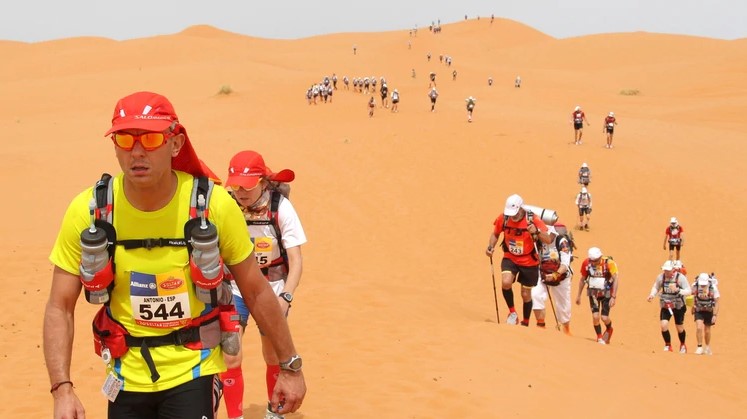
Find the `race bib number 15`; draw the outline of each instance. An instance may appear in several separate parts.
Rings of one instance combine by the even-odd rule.
[[[268,264],[272,261],[273,246],[272,237],[258,237],[254,239],[255,251],[255,256],[259,265],[264,266]]]

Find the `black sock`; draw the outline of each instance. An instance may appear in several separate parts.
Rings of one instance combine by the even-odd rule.
[[[606,330],[612,330],[612,323],[611,321],[604,326],[606,326]]]
[[[601,331],[601,325],[594,325],[594,329],[598,337],[599,336],[602,334]]]
[[[523,302],[523,319],[529,320],[531,315],[533,304],[531,300],[527,302]]]
[[[510,287],[509,289],[502,289],[502,293],[505,301],[509,309],[513,309],[514,307],[514,298],[513,291]]]
[[[686,331],[683,330],[682,332],[678,332],[678,336],[680,343],[684,345],[685,343],[686,335]]]
[[[668,330],[662,332],[662,336],[664,340],[666,345],[671,345],[671,335],[669,331]]]

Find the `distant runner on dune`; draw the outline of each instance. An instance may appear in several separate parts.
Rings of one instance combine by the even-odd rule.
[[[429,97],[431,102],[431,112],[435,112],[435,107],[438,96],[438,93],[435,87],[432,87],[428,94]]]
[[[576,106],[572,114],[571,122],[574,127],[574,144],[578,145],[582,144],[583,128],[583,124],[585,120],[588,127],[590,125],[583,111],[580,106]]]
[[[606,133],[606,148],[610,149],[613,148],[612,143],[613,139],[614,129],[617,124],[614,112],[609,112],[608,116],[605,118],[603,126],[603,132]]]
[[[475,105],[476,100],[474,97],[470,96],[466,99],[465,98],[466,103],[466,107],[468,115],[468,122],[472,122],[472,116]]]

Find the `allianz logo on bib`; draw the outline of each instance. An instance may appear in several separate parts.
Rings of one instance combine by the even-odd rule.
[[[140,283],[135,281],[131,281],[130,285],[132,286],[130,287],[149,289],[154,289],[156,288],[156,284],[151,282],[152,283]]]

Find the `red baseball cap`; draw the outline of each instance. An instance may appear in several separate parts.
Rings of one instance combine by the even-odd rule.
[[[231,160],[229,164],[228,177],[225,184],[227,187],[238,186],[248,189],[255,188],[261,178],[266,178],[271,181],[290,182],[294,180],[295,176],[294,172],[288,169],[284,169],[277,173],[272,172],[266,165],[262,156],[258,152],[248,150],[237,153]]]
[[[119,100],[114,109],[111,128],[103,135],[108,136],[114,132],[129,129],[137,129],[155,132],[163,132],[170,128],[178,134],[184,134],[185,142],[178,155],[172,159],[172,169],[186,172],[196,176],[209,176],[209,173],[204,170],[203,165],[197,156],[185,129],[179,122],[173,106],[167,98],[159,94],[145,91],[133,93]]]

